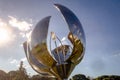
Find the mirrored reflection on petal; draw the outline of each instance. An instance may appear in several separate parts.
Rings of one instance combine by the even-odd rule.
[[[49,23],[51,16],[47,16],[49,17],[46,17],[39,22],[38,23],[33,30],[31,34],[31,46],[32,48],[36,46],[38,44],[44,42],[46,42],[47,35],[48,31]]]
[[[36,26],[32,32],[31,39],[31,47],[32,45],[31,53],[35,56],[38,61],[46,66],[51,67],[54,63],[55,62],[51,56],[50,55],[48,51],[46,41],[48,30],[49,23],[50,17],[51,16],[49,16],[45,18],[40,21]]]
[[[57,35],[53,32],[51,32],[52,34],[50,38],[50,50],[51,53],[50,53],[54,59],[57,63],[59,66],[59,64],[63,64],[67,62],[66,61],[69,57],[71,54],[72,50],[71,45],[67,45],[62,43],[62,42]],[[51,49],[51,47],[52,47],[55,46],[55,48]],[[55,37],[53,37],[54,34]],[[53,44],[51,44],[52,43],[53,41]],[[59,45],[58,46],[58,44],[59,44]]]
[[[77,36],[78,38],[82,40],[82,43],[83,41],[85,45],[85,37],[83,29],[81,24],[79,20],[73,12],[64,6],[59,4],[55,4],[55,6],[62,14],[64,19],[67,23],[70,31],[73,35]]]
[[[52,50],[51,54],[52,53],[58,64],[64,64],[66,62],[66,58],[67,60],[70,55],[70,46],[68,45],[62,45],[58,47],[53,50]]]
[[[64,18],[64,19],[67,23],[70,30],[69,35],[68,33],[68,38],[73,45],[73,50],[71,56],[70,55],[69,60],[71,60],[71,62],[77,63],[79,60],[80,62],[80,60],[83,56],[84,55],[85,43],[85,37],[84,32],[82,28],[82,26],[79,20],[72,11],[65,7],[59,4],[55,4],[55,5],[57,8],[62,14]]]
[[[34,57],[35,56],[31,54],[29,47],[27,42],[26,42],[23,44],[26,55],[27,58],[29,63],[33,69],[37,72],[42,75],[44,75],[51,76],[49,75],[53,73],[50,72],[50,69],[42,64],[38,62],[38,60]]]
[[[56,63],[54,59],[53,59],[49,53],[47,48],[46,43],[41,43],[41,44],[34,47],[31,52],[36,58],[39,62],[50,68],[51,67]]]

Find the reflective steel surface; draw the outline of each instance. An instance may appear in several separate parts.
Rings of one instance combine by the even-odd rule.
[[[67,79],[77,64],[80,63],[84,55],[85,49],[85,37],[84,32],[83,30],[80,22],[73,12],[71,11],[67,8],[59,4],[55,4],[55,7],[60,11],[63,16],[64,19],[68,25],[69,29],[69,33],[65,36],[69,39],[68,40],[72,45],[72,47],[69,43],[68,45],[62,43],[58,35],[57,35],[53,32],[51,32],[50,41],[50,51],[48,50],[47,41],[48,28],[49,26],[50,16],[46,17],[39,22],[33,30],[32,32],[30,41],[26,41],[23,45],[24,45],[24,50],[26,54],[28,61],[33,69],[39,73],[43,75],[55,76],[56,77],[60,80],[65,79]],[[53,42],[55,46],[55,49],[51,49],[52,45],[51,42]],[[59,41],[60,45],[57,45],[57,41]]]

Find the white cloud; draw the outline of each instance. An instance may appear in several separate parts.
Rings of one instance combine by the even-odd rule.
[[[27,69],[28,68],[30,68],[30,66],[27,62],[27,61],[26,57],[19,59],[20,60],[14,59],[12,57],[9,59],[7,59],[11,62],[9,63],[17,67],[20,67],[20,62],[23,61],[24,62],[23,67]]]
[[[21,32],[19,33],[23,38],[26,37],[25,33]]]
[[[33,25],[25,21],[20,21],[14,17],[10,16],[7,16],[10,18],[9,23],[12,27],[16,27],[17,28],[21,31],[27,31],[31,29],[29,28]]]
[[[23,67],[27,69],[30,68],[30,65],[24,64],[23,63]],[[20,67],[20,64],[17,64],[16,67]]]
[[[7,24],[6,23],[1,20],[3,19],[0,19],[0,27],[7,26]]]
[[[7,60],[9,60],[11,64],[16,64],[16,65],[20,64],[21,61],[25,62],[26,61],[27,61],[26,57],[20,59],[19,60],[11,58]]]
[[[18,29],[19,30],[20,30],[19,34],[23,37],[21,38],[28,38],[26,39],[30,40],[29,36],[31,35],[31,26],[34,24],[31,24],[32,22],[32,18],[30,22],[31,22],[31,23],[26,22],[28,21],[22,20],[23,21],[16,19],[18,18],[16,18],[12,16],[8,16],[10,19],[8,22],[11,27],[14,27]]]
[[[64,37],[60,40],[63,41],[67,40],[66,39],[66,37]]]
[[[26,65],[24,66],[26,69],[30,68],[30,65]]]
[[[109,53],[109,57],[113,58],[114,57],[120,57],[120,50],[117,50],[115,51],[110,54]]]
[[[0,17],[0,28],[2,28],[5,29],[6,31],[9,35],[8,37],[10,37],[9,39],[6,39],[6,40],[9,40],[10,39],[11,40],[13,41],[15,37],[19,36],[15,34],[13,34],[14,32],[12,32],[13,29],[12,29],[14,27],[17,28],[20,31],[18,33],[19,33],[19,35],[21,36],[21,38],[25,38],[28,39],[28,41],[30,41],[31,30],[32,31],[31,29],[32,29],[31,27],[33,24],[31,24],[32,23],[32,19],[30,19],[30,22],[28,22],[24,20],[20,20],[12,16],[8,16],[9,18],[8,22],[3,21]],[[0,35],[4,37],[6,36],[3,36],[3,34]],[[13,37],[11,38],[11,37]],[[3,38],[2,39],[3,39]]]
[[[20,64],[15,65],[18,67],[20,67]]]
[[[23,58],[19,61],[23,61],[23,62],[28,60],[26,58],[26,57]]]
[[[30,38],[30,36],[32,32],[31,30],[30,32],[26,33],[26,37],[28,40],[28,41],[32,40]]]
[[[61,40],[62,44],[67,44],[68,45],[69,44],[67,38],[65,37],[64,36]]]
[[[120,57],[120,52],[116,54],[114,54],[114,57]]]
[[[15,59],[14,58],[13,60],[9,62],[12,64],[17,64],[19,62]]]

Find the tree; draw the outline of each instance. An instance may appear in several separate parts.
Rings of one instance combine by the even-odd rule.
[[[7,73],[1,70],[0,71],[0,80],[8,80],[9,79]]]
[[[9,77],[9,80],[29,80],[29,78],[27,74],[26,70],[23,66],[23,61],[21,61],[20,64],[19,70],[15,71],[11,71],[8,73]]]
[[[74,75],[71,80],[88,80],[90,79],[86,78],[86,76],[82,74],[76,74],[78,75]]]

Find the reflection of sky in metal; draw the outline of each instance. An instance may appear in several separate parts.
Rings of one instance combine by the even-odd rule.
[[[68,45],[61,45],[61,46],[53,50],[51,51],[53,52],[51,52],[56,61],[58,65],[63,64],[65,64],[67,59],[69,58],[71,53],[70,48],[70,46]],[[58,50],[57,51],[57,49],[58,49]]]
[[[44,42],[42,41],[46,41],[47,37],[49,24],[50,16],[47,17],[43,19],[39,21],[41,22],[38,22],[38,23],[33,30],[31,36],[31,43],[32,49],[34,47],[38,44]]]
[[[85,32],[86,38],[86,52],[81,64],[77,66],[73,73],[73,74],[82,73],[83,73],[90,76],[96,76],[104,74],[120,74],[119,68],[120,66],[119,61],[120,63],[120,34],[120,26],[119,28],[120,22],[120,15],[119,17],[120,11],[120,1],[118,0],[90,0],[92,1],[86,0],[81,0],[77,1],[71,0],[50,0],[22,0],[0,0],[0,19],[4,20],[7,24],[9,19],[8,16],[12,16],[16,18],[21,21],[26,20],[24,21],[31,22],[30,18],[31,20],[32,18],[33,27],[35,26],[37,22],[46,16],[47,16],[51,15],[50,28],[50,30],[57,31],[55,30],[59,30],[55,33],[62,39],[61,35],[62,36],[64,36],[69,32],[62,28],[68,28],[66,27],[67,25],[66,24],[61,17],[59,12],[53,7],[53,3],[58,3],[64,5],[70,9],[76,14],[79,19],[80,20]],[[9,62],[14,59],[18,61],[19,61],[26,56],[25,55],[22,47],[18,46],[26,40],[19,35],[20,31],[19,30],[15,28],[11,28],[15,36],[14,37],[14,43],[13,41],[5,46],[4,47],[0,47],[0,69],[2,69],[6,71],[13,70],[17,69],[16,65],[18,65],[16,63],[12,64]],[[27,71],[32,74],[34,73],[32,69],[28,67]],[[27,61],[25,61],[25,64],[27,64]],[[65,35],[62,33],[65,32]]]
[[[55,4],[55,5],[58,9],[58,11],[59,9],[62,14],[65,21],[66,21],[69,28],[71,32],[75,35],[80,39],[82,40],[82,43],[83,41],[85,45],[85,37],[84,32],[82,28],[82,26],[78,19],[75,15],[74,13],[73,13],[67,8],[58,4]]]

